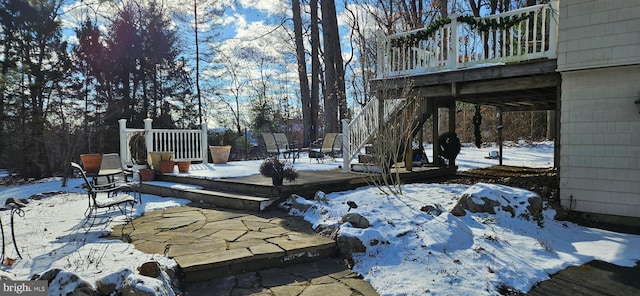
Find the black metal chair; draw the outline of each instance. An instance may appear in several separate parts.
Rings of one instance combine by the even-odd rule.
[[[83,225],[87,223],[91,218],[91,223],[90,228],[94,224],[97,217],[97,211],[100,209],[110,209],[115,208],[119,209],[121,213],[125,215],[126,221],[131,224],[134,229],[132,218],[133,207],[135,203],[135,197],[129,193],[136,191],[131,185],[123,183],[118,184],[108,183],[110,184],[97,185],[93,182],[89,180],[83,168],[77,163],[71,162],[71,166],[81,175],[84,180],[88,196],[88,207],[85,213],[87,220]],[[127,205],[130,205],[129,213],[127,215]],[[100,194],[100,198],[97,196]]]

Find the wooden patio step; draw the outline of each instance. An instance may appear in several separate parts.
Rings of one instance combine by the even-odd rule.
[[[259,212],[264,210],[276,201],[279,198],[265,195],[229,192],[207,189],[197,185],[182,184],[162,181],[141,182],[140,187],[140,193],[152,194],[165,197],[174,197],[187,199],[194,202],[198,202],[229,209],[255,211]]]

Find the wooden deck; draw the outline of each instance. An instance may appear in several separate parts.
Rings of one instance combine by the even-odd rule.
[[[558,21],[559,1],[550,1],[549,3],[525,7],[520,9],[482,17],[479,21],[489,23],[501,23],[506,19],[515,18],[521,20],[507,26],[495,28],[482,28],[457,17],[451,17],[450,22],[442,26],[442,31],[427,33],[424,28],[378,37],[378,47],[377,76],[372,82],[372,88],[385,99],[397,99],[402,90],[410,90],[418,97],[431,99],[434,106],[444,108],[455,106],[456,101],[495,106],[505,111],[558,110],[558,96],[561,77],[557,71]]]
[[[363,173],[347,172],[340,170],[332,170],[330,171],[300,171],[298,180],[291,182],[286,182],[281,186],[273,186],[270,179],[257,174],[252,176],[218,179],[210,179],[172,175],[163,175],[156,179],[171,184],[186,184],[196,186],[191,188],[177,188],[164,185],[159,182],[143,182],[140,187],[140,192],[164,196],[169,196],[183,198],[197,202],[201,202],[225,208],[243,210],[262,211],[274,206],[279,202],[295,194],[311,200],[318,190],[327,193],[349,190],[371,184],[371,176]],[[437,167],[414,167],[412,171],[407,171],[403,168],[399,168],[401,181],[404,183],[435,182],[455,175],[458,168],[454,167],[441,168]]]
[[[470,103],[500,107],[504,111],[521,111],[556,110],[559,106],[559,89],[561,82],[560,74],[556,72],[557,64],[557,59],[542,59],[517,63],[465,69],[460,69],[453,71],[430,73],[413,76],[409,78],[389,78],[382,80],[372,81],[373,86],[383,92],[388,92],[392,90],[400,90],[409,86],[413,87],[412,93],[418,97],[426,97],[434,100],[436,106],[455,106],[454,101],[461,101]]]

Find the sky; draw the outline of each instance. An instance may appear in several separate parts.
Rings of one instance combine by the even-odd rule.
[[[417,184],[403,185],[403,195],[384,195],[377,188],[368,186],[348,191],[326,194],[326,200],[295,200],[309,205],[309,209],[303,212],[292,210],[289,214],[302,216],[315,227],[339,227],[339,235],[357,237],[368,246],[366,252],[354,255],[353,271],[361,274],[381,295],[422,295],[428,292],[433,295],[497,295],[496,287],[503,284],[525,292],[538,282],[569,266],[580,265],[593,260],[601,260],[624,266],[634,266],[640,259],[640,236],[589,228],[553,219],[555,211],[547,207],[542,223],[521,218],[526,215],[526,200],[536,194],[519,188],[480,183],[473,185],[441,184]],[[29,198],[22,217],[16,216],[15,234],[22,259],[18,258],[11,241],[7,236],[6,257],[16,260],[10,265],[3,265],[0,275],[19,280],[28,279],[34,274],[57,267],[73,272],[90,283],[106,278],[121,284],[123,278],[139,278],[135,270],[143,262],[155,260],[164,266],[173,267],[176,262],[159,254],[145,254],[135,249],[132,244],[99,238],[124,218],[115,211],[101,217],[89,231],[83,227],[86,198],[79,179],[71,179],[68,187],[61,187],[60,179],[46,179],[33,184],[4,187],[0,189],[0,203],[9,198]],[[505,164],[514,166],[549,167],[553,164],[553,144],[549,142],[533,143],[522,142],[508,144],[504,151]],[[457,200],[466,195],[473,199],[485,197],[506,204],[520,204],[515,216],[498,209],[496,214],[468,213],[462,217],[452,215],[450,210]],[[207,179],[257,174],[260,161],[241,161],[218,165],[193,166],[189,173]],[[465,144],[457,160],[461,170],[497,165],[497,160],[484,158],[498,147],[477,148]],[[184,205],[187,201],[178,197],[166,198],[145,194],[134,209],[134,217],[149,211]],[[323,164],[310,159],[303,153],[302,158],[294,164],[297,170],[322,170],[337,169],[342,159],[326,160]],[[347,201],[355,202],[358,206],[349,212],[362,215],[370,221],[371,227],[362,230],[340,220],[348,211]],[[146,280],[149,289],[167,287],[167,278],[161,277],[155,280]],[[424,213],[420,208],[429,204],[443,212]],[[0,218],[5,224],[10,220],[10,211],[1,211]],[[179,185],[165,182],[157,184],[174,187]]]
[[[300,103],[295,48],[292,42],[291,2],[281,0],[237,1],[227,0],[198,0],[198,6],[202,11],[208,4],[226,8],[223,17],[214,20],[214,24],[202,21],[198,23],[201,39],[215,27],[219,35],[214,45],[219,53],[217,61],[229,65],[218,69],[205,61],[201,66],[201,86],[204,91],[203,96],[208,104],[204,111],[210,126],[221,127],[220,118],[232,118],[228,105],[219,103],[221,98],[233,103],[235,95],[232,91],[236,86],[242,88],[239,93],[241,109],[248,109],[249,101],[257,97],[263,83],[266,84],[269,95],[276,104],[289,105],[289,112],[299,113]],[[75,2],[65,7],[65,14],[62,18],[66,27],[73,28],[86,16],[113,16],[115,10],[114,6],[107,4],[95,4],[102,0],[83,0]],[[194,38],[192,29],[178,19],[174,19],[187,50],[193,51]],[[165,0],[165,4],[171,9],[192,15],[192,0]],[[250,119],[247,112],[241,112],[240,116],[246,128]],[[75,35],[72,30],[67,29],[65,34],[71,42],[75,42]],[[349,45],[344,25],[342,25],[343,47]],[[238,85],[231,80],[232,75],[237,75],[240,79],[248,81]],[[209,46],[201,43],[200,48],[201,52],[206,52]],[[351,53],[348,48],[342,48],[346,58]],[[191,63],[190,68],[195,70],[195,63]],[[342,4],[338,2],[336,6],[339,10]],[[344,18],[340,17],[340,23],[344,23]],[[188,62],[194,57],[187,57]]]
[[[204,16],[204,8],[211,6],[219,8],[224,7],[224,15],[220,18],[206,17],[198,23],[201,40],[215,27],[220,36],[214,40],[220,56],[231,57],[231,61],[223,59],[241,78],[260,83],[261,77],[267,77],[261,80],[267,83],[273,97],[277,101],[281,101],[283,97],[288,98],[292,107],[298,107],[296,66],[291,61],[293,50],[292,45],[282,41],[291,38],[286,28],[290,26],[290,2],[281,0],[271,1],[198,0],[199,14]],[[204,110],[211,127],[219,127],[219,117],[231,118],[227,105],[216,103],[222,98],[233,101],[233,96],[230,91],[231,86],[229,68],[215,69],[209,60],[201,64],[201,86],[203,90],[212,89],[209,92],[205,91],[203,96],[208,104]],[[117,8],[108,1],[96,0],[84,0],[75,2],[69,1],[61,18],[65,29],[64,34],[72,44],[76,43],[73,29],[87,16],[101,20],[113,16]],[[194,41],[193,29],[178,18],[173,18],[182,41],[188,61],[193,61]],[[181,12],[189,16],[193,14],[193,0],[167,0],[162,2],[171,10]],[[256,97],[257,86],[243,85],[241,95],[241,105],[246,108],[250,99]],[[200,52],[205,53],[211,45],[200,43]],[[252,53],[241,59],[242,49],[252,49]],[[249,119],[245,113],[240,113],[246,123]],[[195,70],[195,62],[191,62],[189,67]],[[103,21],[102,31],[107,31]],[[285,27],[280,25],[284,22],[288,22]],[[194,24],[191,16],[190,25]],[[213,19],[213,23],[207,22]]]

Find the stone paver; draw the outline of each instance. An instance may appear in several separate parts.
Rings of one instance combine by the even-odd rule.
[[[309,224],[297,217],[292,217],[280,211],[274,211],[257,213],[204,207],[188,206],[149,212],[134,220],[135,230],[128,228],[126,232],[137,249],[147,253],[163,254],[175,260],[185,274],[189,291],[188,295],[320,295],[322,290],[331,291],[336,295],[377,295],[372,287],[335,259],[322,259],[333,255],[335,248],[335,241],[314,233]],[[121,229],[114,229],[113,234],[123,233]]]
[[[359,276],[341,264],[340,260],[333,258],[326,258],[313,262],[303,263],[277,268],[272,268],[214,279],[190,284],[185,292],[185,296],[208,295],[277,295],[290,296],[300,295],[323,296],[356,295],[372,296],[379,295],[367,282],[359,278]]]

